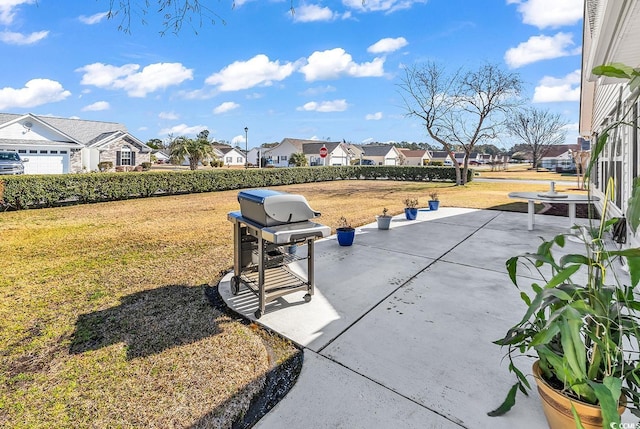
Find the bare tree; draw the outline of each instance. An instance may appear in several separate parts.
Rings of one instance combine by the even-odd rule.
[[[564,128],[567,124],[560,115],[546,110],[529,107],[514,113],[507,121],[507,129],[511,135],[517,137],[532,155],[532,167],[537,169],[541,160],[546,154],[551,146],[564,143],[566,136],[566,132]]]
[[[460,69],[452,74],[447,74],[443,66],[430,62],[423,67],[409,67],[405,69],[405,77],[400,85],[408,114],[421,119],[429,136],[442,145],[449,154],[456,169],[456,180],[458,184],[465,184],[467,178],[469,157],[476,144],[496,139],[504,127],[507,115],[522,104],[519,98],[522,84],[520,77],[517,73],[507,73],[495,64],[484,64],[476,70],[466,71]],[[452,149],[457,146],[463,149],[465,155],[462,170],[454,158]]]
[[[225,19],[212,8],[206,5],[211,1],[201,0],[109,0],[108,19],[119,18],[121,21],[117,29],[127,33],[131,33],[132,17],[138,16],[142,24],[146,24],[146,17],[151,13],[156,13],[162,16],[164,28],[162,34],[169,30],[175,33],[179,33],[185,23],[189,24],[195,32],[207,21],[213,24],[219,23],[225,24]],[[295,15],[294,0],[290,0],[290,13]],[[236,0],[228,0],[231,9],[235,8]]]

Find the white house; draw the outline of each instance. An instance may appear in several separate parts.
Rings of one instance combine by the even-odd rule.
[[[592,72],[594,67],[602,64],[621,63],[637,69],[640,65],[640,1],[594,0],[586,0],[585,4],[580,111],[580,136],[595,142],[606,126],[614,121],[623,119],[630,125],[619,127],[608,141],[615,142],[615,147],[610,147],[600,155],[591,176],[593,194],[600,197],[602,202],[609,178],[614,178],[615,188],[613,194],[614,200],[610,207],[609,213],[612,217],[625,215],[628,200],[632,193],[633,180],[640,176],[640,138],[638,129],[640,110],[637,94],[632,93],[626,80],[595,76]],[[629,236],[628,242],[636,247],[640,242],[637,237]]]
[[[540,160],[540,167],[550,170],[559,172],[566,171],[571,171],[576,169],[575,163],[572,152],[580,150],[580,145],[574,144],[576,145],[549,145]]]
[[[307,159],[308,165],[313,166],[345,166],[349,165],[353,155],[349,150],[346,144],[338,142],[314,142],[312,143],[305,143],[302,145],[304,154]],[[320,155],[320,151],[323,146],[327,149],[327,156],[323,159]]]
[[[324,144],[332,147],[343,144],[339,142],[327,142],[315,140],[309,140],[288,138],[284,138],[279,144],[271,148],[265,149],[265,156],[271,165],[278,167],[288,167],[291,155],[295,153],[303,153],[307,155],[304,148],[305,144],[321,144],[318,147],[317,158],[319,158],[319,148]],[[327,160],[327,165],[349,165],[347,164],[341,164],[343,155],[338,151],[332,161],[331,159]],[[307,158],[310,165],[312,165],[311,158],[316,166],[318,162],[311,152]],[[310,146],[309,152],[315,150],[315,146]],[[347,151],[346,146],[339,150]]]
[[[260,165],[260,159],[263,158],[265,153],[268,149],[263,147],[256,147],[258,148],[253,148],[248,151],[247,156],[247,160],[249,164],[249,165],[258,166]]]
[[[429,151],[425,150],[421,150],[399,149],[404,157],[402,165],[417,166],[422,166],[426,165],[430,162],[431,158]]]
[[[152,152],[152,156],[155,157],[156,162],[161,163],[169,163],[170,161],[170,157],[168,153],[166,151],[162,150],[153,150]]]
[[[265,155],[270,165],[277,167],[288,167],[291,154],[296,153],[300,153],[303,151],[302,144],[306,142],[315,142],[315,140],[304,140],[288,138],[284,138],[279,144],[266,150]]]
[[[149,162],[152,149],[129,133],[124,125],[118,123],[93,121],[26,114],[0,113],[0,150],[14,150],[30,161],[25,164],[25,174],[58,174],[97,171],[99,162],[112,162],[114,167],[121,167],[125,169],[132,169],[144,162]]]
[[[244,166],[247,158],[242,150],[236,147],[217,147],[216,149],[220,151],[222,154],[220,158],[223,160],[225,166]]]
[[[378,165],[400,165],[401,163],[402,156],[398,148],[392,145],[364,145],[359,148],[363,151],[362,158],[374,161]]]

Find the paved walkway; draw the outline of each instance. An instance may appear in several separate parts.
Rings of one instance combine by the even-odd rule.
[[[520,394],[513,410],[504,417],[492,418],[485,414],[499,405],[514,381],[502,359],[504,351],[492,343],[522,316],[524,307],[517,290],[510,282],[504,264],[509,257],[536,249],[542,235],[547,238],[567,230],[567,218],[537,215],[535,231],[527,231],[527,214],[484,210],[442,208],[436,211],[421,210],[415,222],[396,216],[389,231],[379,231],[374,224],[358,228],[354,246],[340,248],[334,236],[316,243],[316,293],[310,303],[304,303],[301,293],[286,296],[268,305],[266,314],[258,321],[304,347],[304,364],[297,383],[283,400],[255,426],[262,429],[299,428],[544,428],[546,423],[535,390],[528,398]],[[239,296],[230,295],[228,274],[220,283],[219,292],[231,308],[252,320],[258,299],[243,288]],[[524,361],[521,367],[529,370],[531,362]],[[567,242],[569,249],[580,244]]]

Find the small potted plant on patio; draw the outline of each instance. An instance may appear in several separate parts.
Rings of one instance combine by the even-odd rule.
[[[352,246],[355,236],[355,230],[343,215],[338,221],[338,226],[336,229],[337,239],[340,246]]]
[[[388,215],[388,210],[387,208],[383,208],[382,214],[376,216],[377,224],[379,230],[389,230],[391,221],[392,220],[392,216]]]
[[[430,200],[428,201],[429,209],[429,210],[434,211],[438,210],[439,206],[439,196],[438,192],[434,190],[435,191],[430,192]]]
[[[403,201],[405,207],[404,212],[405,210],[405,216],[407,220],[415,220],[417,216],[418,210],[418,206],[419,204],[418,199],[414,198],[407,198]]]
[[[519,288],[525,277],[516,277],[521,260],[544,280],[531,280],[531,290],[521,290],[520,295],[525,304],[524,317],[495,343],[506,348],[509,371],[515,374],[516,382],[510,389],[504,402],[488,415],[494,416],[501,415],[513,407],[518,389],[525,393],[532,388],[526,375],[517,365],[517,358],[522,355],[537,358],[533,366],[533,377],[537,383],[545,414],[550,428],[622,428],[620,416],[626,407],[636,416],[640,417],[640,366],[638,356],[640,349],[640,297],[636,288],[640,280],[640,248],[613,250],[605,244],[605,234],[619,219],[607,219],[607,208],[613,193],[613,178],[607,185],[600,225],[590,222],[589,227],[573,227],[577,234],[561,234],[548,241],[543,241],[536,251],[511,258],[507,262],[507,269],[512,282]],[[640,225],[640,179],[635,179],[626,215],[630,227],[635,233]],[[621,120],[610,125],[600,135],[592,148],[592,155],[585,177],[589,175],[607,143],[608,135],[618,126],[625,123]],[[583,251],[561,255],[568,235],[581,239]],[[618,258],[626,260],[629,273],[621,273]],[[640,70],[635,70],[630,74],[640,80]],[[608,69],[604,68],[594,73],[608,75]],[[619,77],[624,71],[610,70]]]

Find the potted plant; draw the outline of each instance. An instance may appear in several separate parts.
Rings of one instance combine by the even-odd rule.
[[[407,220],[415,220],[417,216],[418,210],[418,203],[419,205],[418,199],[412,198],[407,198],[404,200],[405,212],[405,216]]]
[[[439,203],[438,192],[434,190],[430,194],[430,198],[429,202],[428,200],[429,210],[433,211],[438,210],[439,207]]]
[[[640,279],[640,248],[610,250],[605,244],[605,234],[619,219],[607,219],[607,210],[613,187],[613,179],[609,179],[599,226],[573,227],[577,234],[561,234],[541,244],[536,251],[511,258],[506,263],[511,281],[519,288],[524,279],[516,277],[522,260],[543,277],[543,281],[532,281],[531,291],[521,290],[521,297],[525,304],[525,313],[521,320],[507,331],[506,335],[494,343],[507,348],[508,370],[516,375],[516,383],[511,387],[503,404],[488,414],[494,416],[504,414],[514,405],[517,391],[527,392],[532,387],[524,373],[515,363],[519,355],[535,357],[533,373],[550,427],[609,428],[622,427],[620,415],[626,406],[634,415],[640,416],[640,365],[637,360],[640,347],[640,297],[635,289]],[[640,224],[640,180],[635,180],[626,215],[631,229],[635,232]],[[609,133],[624,122],[613,122],[601,133],[592,149],[592,156],[584,177],[588,176],[607,143]],[[580,252],[559,256],[555,250],[564,247],[568,235],[578,237],[584,249]],[[619,275],[619,263],[613,264],[617,258],[626,259],[629,275]],[[603,67],[599,74],[625,72],[608,65],[612,70]],[[594,416],[582,415],[583,410],[594,411]],[[640,71],[636,70],[630,73],[640,80]],[[557,426],[562,422],[568,426]]]
[[[387,208],[383,208],[382,214],[376,216],[377,223],[378,227],[378,229],[383,230],[389,230],[392,217],[392,216],[388,215],[388,210]]]
[[[354,229],[343,215],[338,221],[338,226],[336,229],[337,239],[340,246],[352,246],[355,236],[355,227]]]

